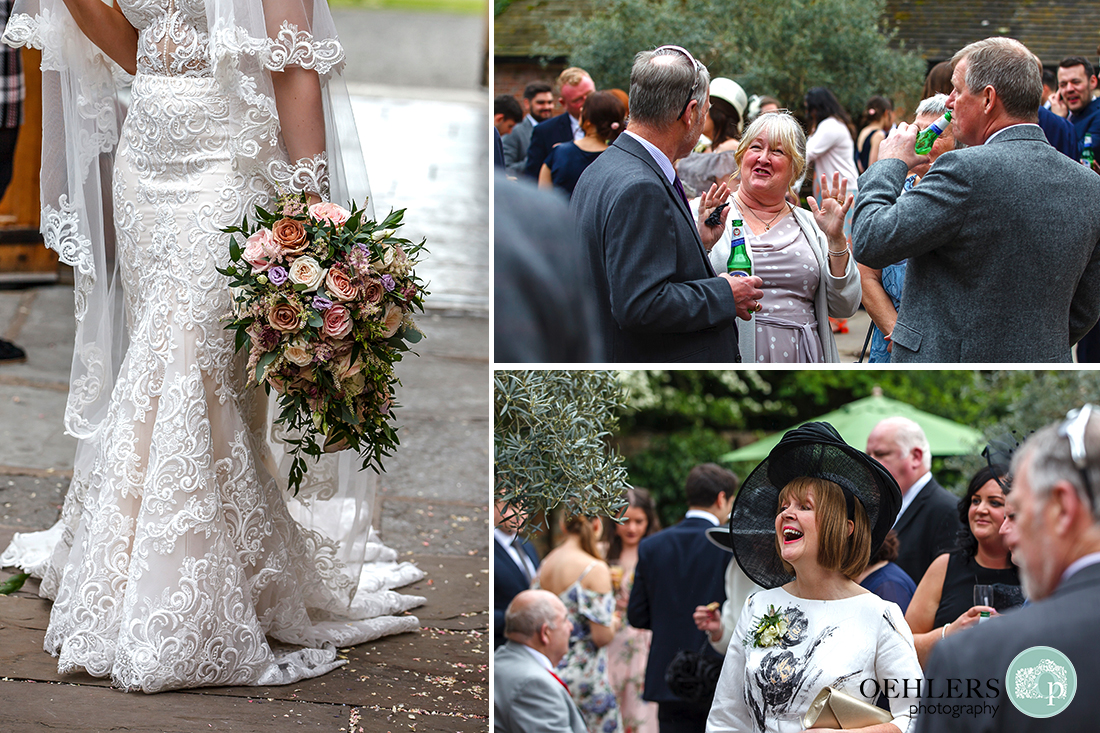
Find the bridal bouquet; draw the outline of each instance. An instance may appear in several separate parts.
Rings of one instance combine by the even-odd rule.
[[[422,310],[427,291],[412,269],[425,242],[414,244],[397,236],[405,210],[394,211],[381,223],[368,219],[362,208],[347,209],[327,201],[307,206],[303,196],[282,197],[278,213],[257,207],[255,220],[223,231],[244,236],[243,244],[232,235],[229,264],[219,271],[231,279],[235,315],[226,328],[236,331],[236,349],[249,345],[248,382],[276,390],[281,411],[275,421],[287,429],[293,457],[288,481],[296,494],[307,467],[304,456],[346,449],[359,451],[365,468],[382,469],[382,457],[391,455],[399,440],[392,425],[394,365],[423,336],[411,318],[413,310]]]

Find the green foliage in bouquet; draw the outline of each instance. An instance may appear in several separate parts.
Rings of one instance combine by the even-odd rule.
[[[391,455],[400,441],[392,424],[395,386],[394,364],[424,336],[412,319],[413,311],[423,311],[423,298],[428,294],[413,268],[425,242],[416,244],[397,236],[405,210],[392,211],[381,223],[370,219],[353,202],[351,210],[326,202],[307,206],[304,196],[284,196],[276,213],[256,207],[254,222],[223,230],[231,236],[228,265],[218,271],[230,278],[235,314],[226,327],[236,332],[236,349],[249,348],[248,382],[277,392],[280,412],[275,422],[284,426],[293,457],[288,482],[296,495],[309,465],[305,457],[347,449],[356,450],[363,459],[362,467],[382,471],[384,457]]]
[[[530,517],[564,506],[568,512],[589,516],[616,516],[625,503],[623,492],[629,486],[621,457],[609,448],[608,439],[617,426],[617,415],[625,406],[626,394],[613,373],[605,371],[497,371],[494,376],[495,396],[494,448],[497,497]]]

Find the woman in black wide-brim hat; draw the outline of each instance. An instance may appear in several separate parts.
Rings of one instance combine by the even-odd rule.
[[[741,569],[764,590],[749,596],[730,642],[707,725],[708,733],[755,731],[781,733],[805,729],[803,716],[826,686],[873,705],[880,692],[886,690],[893,720],[861,729],[873,733],[904,733],[910,725],[909,705],[917,703],[916,683],[922,676],[910,631],[898,606],[867,591],[855,582],[892,526],[902,502],[897,482],[880,463],[847,444],[828,423],[809,423],[790,431],[746,480],[735,501],[729,524],[732,549]],[[911,679],[907,691],[900,682]]]

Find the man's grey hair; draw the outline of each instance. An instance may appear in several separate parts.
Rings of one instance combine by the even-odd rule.
[[[965,59],[967,63],[965,83],[970,93],[979,94],[986,86],[992,86],[1003,104],[1006,114],[1015,119],[1030,121],[1036,121],[1042,97],[1042,80],[1037,57],[1015,38],[993,37],[972,43],[957,52],[952,59],[953,66]]]
[[[629,97],[630,119],[643,124],[658,126],[670,125],[678,118],[684,108],[693,85],[697,85],[692,97],[702,107],[709,93],[710,77],[706,67],[700,63],[696,66],[682,53],[673,49],[666,48],[653,51],[644,51],[637,54],[631,72]]]
[[[946,104],[948,100],[948,95],[942,93],[938,93],[931,97],[925,99],[920,102],[915,113],[916,116],[927,115],[934,115],[937,117],[942,116],[947,110]]]
[[[926,472],[930,470],[932,456],[929,442],[923,430],[918,423],[908,418],[897,416],[885,420],[895,427],[894,438],[895,442],[903,454],[909,454],[913,448],[920,448],[922,452],[922,465]]]
[[[1074,486],[1082,501],[1088,506],[1089,500],[1082,475],[1072,458],[1069,439],[1058,434],[1060,423],[1045,427],[1031,435],[1013,456],[1011,474],[1018,478],[1026,472],[1027,481],[1036,496],[1045,498],[1057,482],[1064,481]],[[1089,418],[1085,433],[1086,469],[1089,483],[1095,493],[1100,488],[1100,413],[1093,411]],[[1098,513],[1098,502],[1093,501],[1091,508],[1094,521],[1100,521]]]
[[[554,602],[554,597],[550,595],[544,595],[540,593],[538,597],[524,604],[517,610],[514,602],[506,608],[504,631],[506,637],[514,634],[526,639],[538,634],[545,623],[553,630],[560,611]]]

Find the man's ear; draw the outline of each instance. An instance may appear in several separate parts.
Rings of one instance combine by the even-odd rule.
[[[992,85],[987,85],[983,91],[983,112],[988,113],[992,112],[997,102],[997,92]]]

